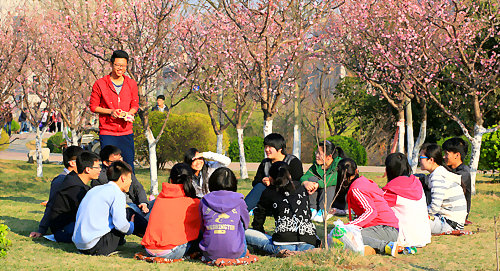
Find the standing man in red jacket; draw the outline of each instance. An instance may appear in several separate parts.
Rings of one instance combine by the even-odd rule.
[[[138,91],[137,84],[134,80],[124,74],[127,70],[129,56],[125,51],[119,50],[115,50],[112,55],[110,61],[112,72],[104,77],[99,79],[94,83],[90,100],[90,110],[95,113],[99,113],[99,133],[101,148],[107,145],[113,145],[117,146],[121,149],[123,158],[134,170],[134,144],[132,124],[134,115],[137,111],[139,107]]]

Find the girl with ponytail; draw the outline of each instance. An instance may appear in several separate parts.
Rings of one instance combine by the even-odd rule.
[[[183,163],[178,163],[172,167],[170,174],[170,181],[162,183],[162,191],[158,196],[154,204],[146,231],[141,243],[145,248],[147,253],[154,257],[160,257],[168,259],[178,259],[182,258],[193,243],[198,238],[201,226],[201,220],[199,210],[199,205],[200,201],[196,195],[196,190],[193,185],[192,181],[193,177],[193,172],[190,166]]]
[[[397,241],[399,232],[398,220],[385,199],[382,191],[377,184],[363,176],[360,176],[355,161],[349,158],[345,158],[340,161],[338,165],[338,180],[340,193],[347,191],[347,199],[349,218],[349,224],[361,227],[361,233],[365,247],[365,255],[375,254],[375,252],[382,254],[387,254],[395,256],[398,251]],[[352,220],[352,211],[357,215],[356,219]]]
[[[307,189],[303,186],[296,187],[293,183],[288,164],[284,162],[276,162],[271,165],[269,172],[270,186],[264,191],[254,212],[254,220],[252,224],[253,229],[248,229],[245,233],[247,244],[251,245],[271,254],[279,253],[285,255],[298,251],[303,251],[319,247],[320,241],[316,235],[316,230],[314,225],[311,221],[311,213],[308,199],[309,195]],[[271,210],[275,220],[275,229],[272,237],[266,234],[263,227],[266,214],[266,210]]]

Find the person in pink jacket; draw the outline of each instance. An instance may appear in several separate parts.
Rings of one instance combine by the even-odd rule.
[[[393,153],[388,155],[385,161],[387,179],[388,181],[387,185],[382,188],[384,192],[384,197],[394,212],[399,221],[399,231],[400,235],[399,244],[406,247],[422,247],[431,242],[431,234],[427,210],[426,199],[421,182],[413,175],[411,175],[412,171],[407,159],[405,155],[401,153]]]
[[[375,252],[382,254],[388,254],[394,256],[398,253],[398,248],[397,243],[399,231],[398,219],[384,198],[383,192],[376,183],[359,174],[355,161],[349,158],[345,158],[340,161],[338,165],[338,183],[340,183],[340,189],[347,190],[347,201],[350,224],[360,227],[363,241],[365,245],[365,255],[375,254]],[[352,211],[357,215],[356,219],[352,220]]]

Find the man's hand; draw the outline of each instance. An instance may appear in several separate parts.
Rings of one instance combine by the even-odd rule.
[[[270,181],[269,177],[265,177],[262,179],[262,183],[266,186],[269,186],[270,185]]]
[[[135,214],[133,214],[131,218],[130,222],[134,222],[135,220]]]
[[[111,109],[111,111],[110,115],[114,118],[119,118],[122,111],[121,109]]]
[[[29,236],[30,237],[34,238],[38,238],[42,236],[42,234],[38,232],[31,232]]]
[[[305,181],[301,184],[305,187],[309,194],[313,194],[318,189],[319,185],[319,184],[315,182]]]
[[[148,207],[146,203],[142,203],[137,206],[142,210],[143,213],[148,213],[149,211]]]

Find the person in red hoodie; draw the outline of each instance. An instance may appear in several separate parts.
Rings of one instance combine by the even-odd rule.
[[[375,254],[375,252],[382,254],[396,255],[398,251],[397,241],[399,232],[398,229],[398,220],[394,213],[383,196],[383,192],[376,183],[359,174],[355,161],[349,158],[345,158],[340,161],[338,165],[338,183],[341,183],[340,187],[343,191],[347,190],[347,199],[349,218],[349,224],[361,227],[361,233],[363,241],[365,245],[365,255]],[[356,219],[352,221],[352,211],[357,215]]]
[[[134,80],[125,75],[129,58],[128,54],[124,51],[120,50],[115,50],[112,55],[110,61],[112,72],[96,81],[93,86],[89,106],[91,111],[99,114],[99,136],[101,149],[107,145],[112,145],[119,146],[122,152],[123,160],[127,163],[134,169],[134,143],[132,126],[133,118],[139,107],[138,91],[137,84]]]
[[[160,257],[168,259],[178,259],[182,258],[193,244],[198,239],[201,227],[201,216],[199,210],[200,201],[196,196],[196,191],[192,183],[193,172],[189,166],[182,163],[178,163],[171,169],[170,178],[170,183],[164,182],[162,185],[162,190],[156,200],[152,210],[147,228],[141,243],[145,248],[146,252],[153,257]]]
[[[412,171],[407,158],[403,153],[393,153],[388,155],[385,161],[387,179],[388,181],[387,185],[382,188],[384,192],[384,197],[395,214],[399,221],[400,240],[399,244],[408,247],[422,247],[431,242],[431,233],[427,209],[426,199],[421,182],[413,175],[411,175]],[[410,254],[416,252],[416,250],[410,250]]]

